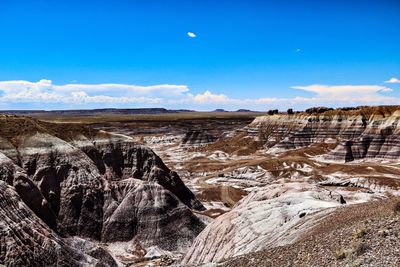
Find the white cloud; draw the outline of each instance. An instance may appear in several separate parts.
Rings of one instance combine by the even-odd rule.
[[[395,77],[392,77],[392,78],[384,82],[387,83],[400,83],[400,80]]]
[[[320,106],[322,105],[336,107],[354,105],[373,105],[396,104],[400,102],[399,98],[388,96],[384,93],[389,93],[393,90],[385,86],[367,85],[341,85],[337,86],[325,85],[311,85],[307,86],[295,86],[291,88],[314,93],[309,97],[301,97],[297,96],[289,98],[270,97],[260,98],[247,98],[243,99],[231,98],[223,94],[215,94],[207,90],[204,93],[195,95],[188,94],[184,100],[174,103],[176,104],[189,103],[193,105],[210,105],[214,107],[227,107],[232,109],[241,108],[248,108],[258,110],[265,110],[271,108],[280,108],[286,109],[290,107],[297,109],[306,108],[312,106]]]
[[[84,91],[88,93],[96,93],[111,92],[114,94],[144,95],[155,93],[159,93],[177,95],[189,91],[188,87],[185,85],[177,85],[165,84],[146,86],[141,86],[125,84],[80,84],[76,83],[61,85],[54,85],[51,80],[43,79],[37,82],[21,81],[0,81],[0,90],[6,93],[12,93],[24,91],[35,91],[39,92],[52,91],[62,94],[67,94],[76,91]]]
[[[320,97],[329,98],[357,97],[361,96],[372,95],[376,95],[381,92],[391,92],[392,89],[383,86],[373,85],[332,85],[334,86],[327,85],[323,85],[313,84],[315,85],[303,86],[296,86],[290,87],[294,89],[298,89],[315,93]]]
[[[202,94],[198,94],[192,98],[195,100],[193,101],[199,104],[211,104],[209,103],[218,104],[224,104],[230,101],[230,100],[226,95],[222,94],[214,94],[207,90]]]
[[[188,32],[187,35],[191,38],[195,38],[196,36],[196,34],[192,32]]]
[[[166,84],[147,86],[142,86],[123,84],[75,84],[57,85],[53,84],[51,80],[43,80],[37,82],[21,81],[0,81],[0,102],[13,103],[62,103],[67,104],[72,103],[76,104],[93,103],[131,103],[156,104],[161,102],[161,97],[167,97],[172,98],[181,97],[184,93],[190,91],[186,85],[174,85]]]
[[[53,107],[61,108],[134,107],[149,107],[186,108],[204,110],[219,108],[231,109],[246,108],[257,110],[264,110],[272,108],[286,109],[290,107],[297,109],[302,109],[312,106],[329,106],[333,107],[355,105],[371,105],[394,104],[400,103],[400,99],[389,95],[394,91],[386,86],[372,85],[320,85],[316,84],[304,86],[292,86],[293,89],[305,91],[312,94],[308,96],[249,98],[232,98],[225,94],[217,94],[208,89],[202,93],[193,94],[186,85],[163,84],[157,85],[143,86],[128,84],[81,84],[74,83],[62,85],[55,84],[50,80],[41,80],[37,82],[21,81],[0,81],[0,106],[4,108],[26,107],[37,106],[45,108]]]
[[[315,98],[315,102],[327,103],[334,106],[347,105],[371,105],[394,104],[399,100],[394,97],[388,96],[381,93],[388,93],[393,91],[392,89],[384,86],[374,85],[323,85],[313,84],[315,85],[303,86],[295,86],[291,88],[296,89],[307,91],[311,92],[316,94]]]

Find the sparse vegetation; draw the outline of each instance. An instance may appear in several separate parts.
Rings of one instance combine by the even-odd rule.
[[[18,142],[15,136],[13,136],[12,138],[11,136],[10,142],[14,147],[18,147]]]
[[[343,108],[339,108],[336,110],[348,111],[352,110],[356,110],[360,108],[361,107],[341,107]]]
[[[333,108],[323,107],[311,107],[313,108],[306,109],[305,112],[309,114],[319,114],[323,113],[327,111],[333,110]]]
[[[353,232],[353,236],[356,238],[360,238],[364,237],[367,233],[367,230],[364,228],[358,228],[357,230]]]
[[[343,249],[343,248],[336,251],[335,252],[335,257],[337,260],[341,260],[347,258],[348,258],[351,260],[352,260],[354,256],[359,256],[365,253],[368,249],[369,248],[367,244],[363,242],[356,242],[354,243],[353,243],[350,249]]]
[[[258,138],[262,143],[266,143],[268,140],[272,132],[272,129],[265,127],[261,127],[258,132]]]
[[[391,115],[396,111],[400,109],[400,106],[392,105],[394,106],[362,106],[347,108],[349,107],[335,109],[324,107],[314,107],[308,109],[304,112],[310,115],[315,114],[317,115],[322,114],[325,116],[346,115],[349,116],[362,116],[367,121],[369,117],[373,115],[377,115],[387,117]]]
[[[335,257],[337,260],[341,260],[346,258],[346,255],[347,251],[343,249],[339,249],[341,250],[337,250],[335,253]]]
[[[279,110],[277,109],[273,109],[275,110],[268,110],[267,114],[270,115],[274,115],[279,113]]]

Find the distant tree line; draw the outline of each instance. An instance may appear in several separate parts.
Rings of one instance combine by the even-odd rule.
[[[267,114],[270,115],[272,115],[279,114],[279,110],[278,109],[274,109],[272,110],[268,110]],[[290,115],[294,114],[295,113],[292,108],[289,108],[286,113]]]
[[[279,112],[279,110],[277,109],[273,109],[275,110],[268,110],[267,114],[270,115],[278,114]]]
[[[309,114],[316,114],[314,113],[318,114],[323,113],[327,111],[334,110],[333,108],[321,107],[311,107],[313,108],[306,109],[305,112]]]
[[[327,107],[326,107],[321,106],[319,107],[312,107],[305,110],[305,113],[310,114],[320,114],[329,111],[336,110],[341,111],[345,111],[358,110],[363,108],[367,108],[368,106],[347,107],[337,108],[336,109]],[[285,112],[279,112],[279,110],[277,109],[270,109],[272,110],[268,110],[267,113],[269,115],[273,115],[278,114],[280,113],[285,114]],[[287,108],[286,114],[290,115],[298,113],[302,113],[298,111],[293,111],[292,107],[291,109],[290,107],[288,110]]]

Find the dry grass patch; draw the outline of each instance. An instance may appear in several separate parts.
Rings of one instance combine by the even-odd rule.
[[[365,236],[367,233],[367,232],[366,228],[363,227],[361,228],[356,229],[353,233],[353,237],[357,238],[361,238]]]

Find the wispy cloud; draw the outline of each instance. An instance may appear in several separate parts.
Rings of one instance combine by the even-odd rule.
[[[301,86],[294,86],[290,88],[311,92],[315,94],[312,98],[302,99],[307,102],[312,102],[316,104],[320,103],[321,104],[333,106],[356,105],[373,105],[396,104],[400,99],[385,94],[393,91],[392,89],[384,86],[374,85],[325,85],[313,84],[315,85]]]
[[[393,83],[391,84],[396,83],[400,83],[400,80],[395,77],[392,77],[392,78],[384,82],[387,83]]]
[[[225,94],[217,93],[207,90],[202,93],[191,93],[188,85],[161,84],[157,85],[143,86],[128,84],[91,84],[73,83],[61,85],[54,84],[51,80],[41,80],[37,82],[21,81],[0,81],[0,107],[5,108],[14,108],[23,104],[28,107],[42,105],[45,109],[50,106],[58,108],[79,108],[118,107],[149,107],[160,106],[172,108],[187,108],[203,110],[208,110],[214,108],[223,108],[227,109],[248,108],[258,110],[265,110],[271,108],[285,109],[289,107],[297,109],[323,105],[328,106],[367,105],[398,104],[400,99],[389,95],[394,91],[386,86],[372,85],[320,85],[316,84],[304,86],[293,86],[292,89],[300,90],[310,93],[310,96],[280,97],[248,98],[233,98]]]
[[[361,96],[377,96],[377,93],[384,92],[390,92],[393,90],[385,86],[371,85],[325,85],[313,84],[315,85],[301,86],[296,86],[290,87],[294,89],[298,89],[311,92],[316,93],[318,97],[325,98],[332,98],[339,99],[351,97],[354,98]]]
[[[269,97],[261,98],[242,98],[244,99],[232,98],[223,94],[215,94],[207,90],[204,93],[195,95],[188,94],[183,102],[195,104],[219,106],[222,107],[233,107],[238,108],[242,107],[263,110],[270,108],[285,108],[292,107],[300,109],[312,106],[320,106],[322,105],[335,107],[351,105],[373,105],[396,104],[400,102],[399,98],[388,96],[384,94],[392,92],[392,89],[384,86],[372,85],[310,85],[306,86],[294,86],[291,88],[309,92],[314,94],[308,97],[303,97],[297,96],[290,98]]]
[[[191,38],[195,38],[196,36],[196,34],[192,32],[188,32],[187,35]]]
[[[230,100],[229,99],[226,95],[222,94],[214,94],[207,90],[202,94],[198,94],[195,96],[193,98],[194,101],[199,104],[216,103],[225,103]]]

